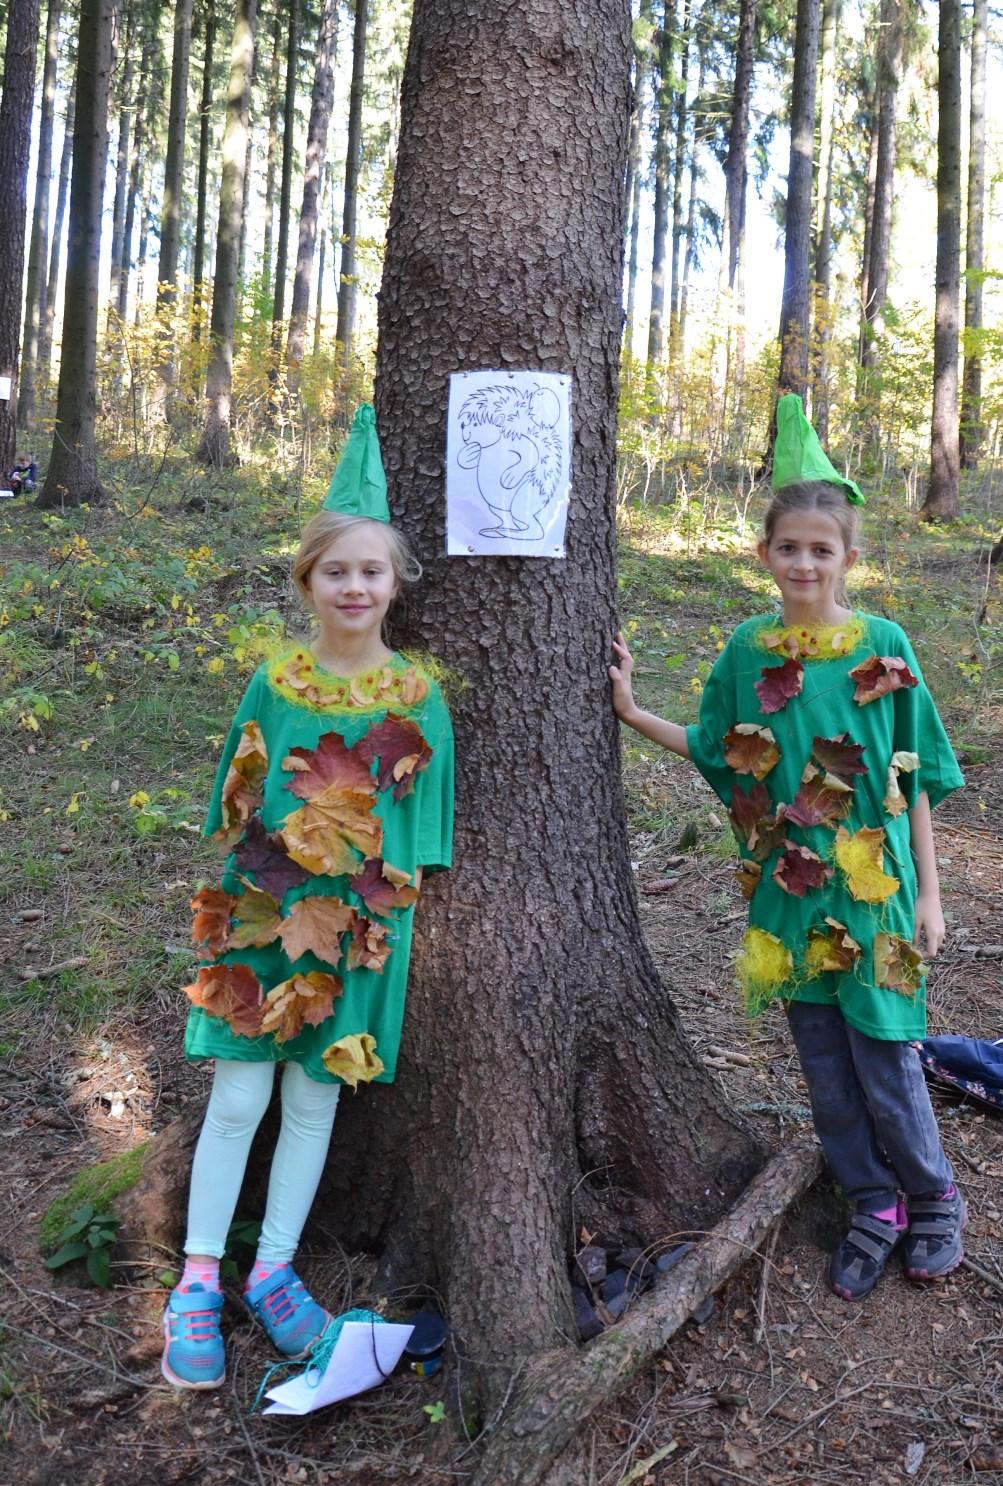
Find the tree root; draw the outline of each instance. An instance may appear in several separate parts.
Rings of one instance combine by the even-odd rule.
[[[556,1486],[552,1467],[558,1469],[578,1430],[596,1411],[627,1386],[644,1365],[669,1341],[709,1293],[713,1293],[752,1255],[780,1216],[821,1175],[821,1154],[815,1145],[793,1144],[780,1150],[752,1181],[733,1210],[672,1270],[672,1277],[634,1305],[621,1322],[575,1354],[564,1350],[543,1355],[530,1367],[517,1396],[489,1439],[472,1486]]]

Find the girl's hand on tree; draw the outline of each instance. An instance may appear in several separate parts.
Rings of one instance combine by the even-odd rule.
[[[618,663],[608,668],[608,674],[612,684],[612,701],[615,712],[623,721],[628,721],[637,708],[633,697],[631,680],[633,667],[633,658],[624,640],[622,632],[618,632],[611,644]]]
[[[933,959],[943,944],[946,932],[946,928],[939,894],[921,894],[916,898],[915,909],[915,923],[914,946],[922,949],[926,959]]]

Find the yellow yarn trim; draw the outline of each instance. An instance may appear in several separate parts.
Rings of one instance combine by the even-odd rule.
[[[855,615],[838,624],[828,625],[807,624],[784,626],[780,625],[763,628],[757,636],[758,645],[771,653],[784,654],[795,659],[831,659],[849,655],[857,649],[863,640],[865,629],[864,621]]]
[[[429,681],[416,666],[398,658],[353,677],[337,677],[321,668],[307,647],[298,646],[281,654],[268,668],[269,682],[276,691],[289,701],[314,711],[362,713],[389,708],[409,708],[417,706],[428,696]]]
[[[751,1017],[759,1016],[793,979],[794,967],[791,952],[777,936],[751,925],[745,932],[735,966],[747,1014]]]

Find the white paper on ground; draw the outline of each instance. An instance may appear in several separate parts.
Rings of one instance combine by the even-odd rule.
[[[391,1323],[345,1322],[330,1359],[319,1381],[309,1370],[267,1391],[265,1397],[271,1401],[263,1414],[300,1416],[365,1391],[379,1384],[396,1366],[413,1329],[411,1325]]]

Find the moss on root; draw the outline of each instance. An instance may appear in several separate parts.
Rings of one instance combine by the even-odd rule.
[[[39,1242],[43,1252],[56,1248],[73,1211],[85,1204],[91,1204],[96,1212],[106,1212],[117,1197],[134,1187],[142,1173],[152,1142],[146,1141],[127,1151],[85,1168],[78,1174],[65,1193],[53,1201],[42,1216],[39,1227]]]

